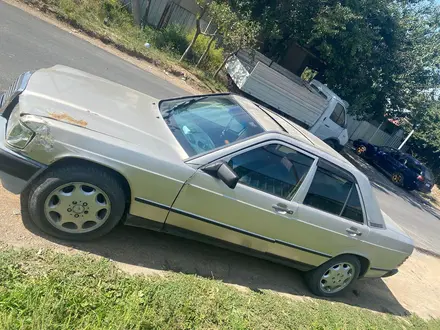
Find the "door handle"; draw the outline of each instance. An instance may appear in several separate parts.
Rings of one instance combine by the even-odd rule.
[[[275,213],[284,214],[293,214],[293,210],[288,209],[286,204],[275,204],[271,207],[277,212]]]
[[[358,229],[354,227],[349,227],[351,228],[347,228],[346,231],[350,236],[361,236],[362,234],[363,233],[358,230]]]
[[[325,127],[330,128],[330,126],[326,124],[324,124]]]

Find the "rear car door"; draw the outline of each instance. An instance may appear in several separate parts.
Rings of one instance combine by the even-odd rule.
[[[298,238],[297,244],[325,255],[332,257],[346,253],[352,253],[361,254],[366,248],[364,241],[368,237],[370,230],[365,221],[365,210],[359,188],[355,178],[348,172],[324,160],[320,160],[312,180],[302,187],[301,193],[298,199],[299,204],[296,214],[297,221],[303,225],[296,227],[302,232]]]
[[[204,172],[202,167],[185,185],[172,207],[165,226],[166,230],[181,229],[262,252],[290,259],[300,259],[307,260],[306,256],[298,257],[302,253],[306,255],[293,241],[302,233],[290,231],[286,232],[286,222],[295,222],[295,216],[298,206],[292,199],[316,162],[316,157],[296,149],[292,146],[282,141],[268,141],[257,145],[248,147],[222,158],[239,176],[240,180],[235,189],[230,189],[220,180]],[[317,256],[317,260],[307,262],[315,265],[322,262],[321,257]]]
[[[404,170],[404,166],[400,161],[400,153],[397,151],[389,148],[383,147],[378,151],[377,155],[377,159],[375,161],[378,166],[384,171],[390,175],[397,171],[401,171]]]

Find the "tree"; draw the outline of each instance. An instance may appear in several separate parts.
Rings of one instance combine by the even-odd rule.
[[[197,67],[203,62],[209,52],[212,45],[216,38],[217,38],[223,33],[229,29],[233,23],[233,20],[236,16],[232,11],[228,3],[216,1],[213,1],[209,8],[209,15],[212,21],[217,27],[216,31],[212,34],[210,39],[205,50],[202,55],[199,59],[196,66]]]
[[[195,33],[190,43],[185,51],[182,55],[179,61],[181,63],[190,52],[197,40],[201,33],[202,34],[206,35],[205,33],[201,31],[201,27],[200,22],[202,18],[208,10],[212,2],[211,0],[196,0],[197,3],[200,9],[200,11],[196,16],[196,28]]]
[[[200,66],[202,64],[206,57],[209,52],[210,49],[213,43],[218,35],[217,36],[218,30],[218,28],[212,35],[208,43],[206,48],[201,56],[198,61],[196,65],[196,68]]]
[[[224,28],[221,32],[223,46],[228,52],[222,64],[218,68],[214,74],[214,78],[217,77],[220,72],[230,58],[242,49],[253,49],[257,46],[259,33],[261,29],[259,23],[256,22],[248,17],[242,16],[241,17],[231,10],[229,14],[228,13],[229,20],[228,24],[224,24]]]
[[[327,65],[323,77],[328,85],[351,104],[350,111],[364,118],[381,117],[386,112],[401,114],[413,107],[414,99],[423,91],[428,90],[439,84],[440,46],[440,5],[433,1],[415,0],[409,1],[399,0],[231,0],[233,7],[240,11],[251,12],[251,18],[259,22],[262,27],[263,53],[275,60],[282,58],[291,44],[296,43],[314,52]]]
[[[440,101],[432,99],[429,101],[425,102],[425,107],[420,109],[421,111],[414,115],[411,115],[411,122],[416,128],[414,134],[408,142],[409,152],[415,155],[420,160],[427,164],[434,174],[436,183],[440,185],[440,105]],[[407,131],[413,128],[412,127],[406,127]]]

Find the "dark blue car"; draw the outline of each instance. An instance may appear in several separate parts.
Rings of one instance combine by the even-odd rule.
[[[367,160],[378,168],[388,176],[393,183],[408,190],[418,190],[427,193],[431,192],[431,190],[434,184],[434,177],[430,170],[415,158],[410,155],[393,148],[387,147],[378,147],[362,140],[357,140],[353,142],[353,144],[356,153]]]

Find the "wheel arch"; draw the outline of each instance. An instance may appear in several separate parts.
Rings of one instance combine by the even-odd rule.
[[[370,260],[364,256],[358,255],[360,254],[350,253],[345,253],[333,257],[331,260],[338,257],[348,256],[352,256],[357,258],[359,261],[361,265],[360,273],[359,274],[359,278],[362,278],[367,272],[370,266]]]
[[[98,163],[94,161],[81,158],[77,157],[73,157],[69,156],[70,157],[65,157],[58,160],[48,166],[43,172],[39,174],[39,176],[45,173],[46,171],[61,167],[64,165],[73,165],[88,166],[92,166],[96,167],[113,174],[122,184],[122,185],[126,198],[127,207],[129,207],[130,202],[132,193],[130,185],[128,181],[125,176],[115,169],[111,167]]]
[[[323,140],[323,141],[331,146],[334,150],[339,151],[344,147],[342,145],[341,147],[339,140],[333,137]],[[331,145],[327,142],[329,142],[333,145]]]

